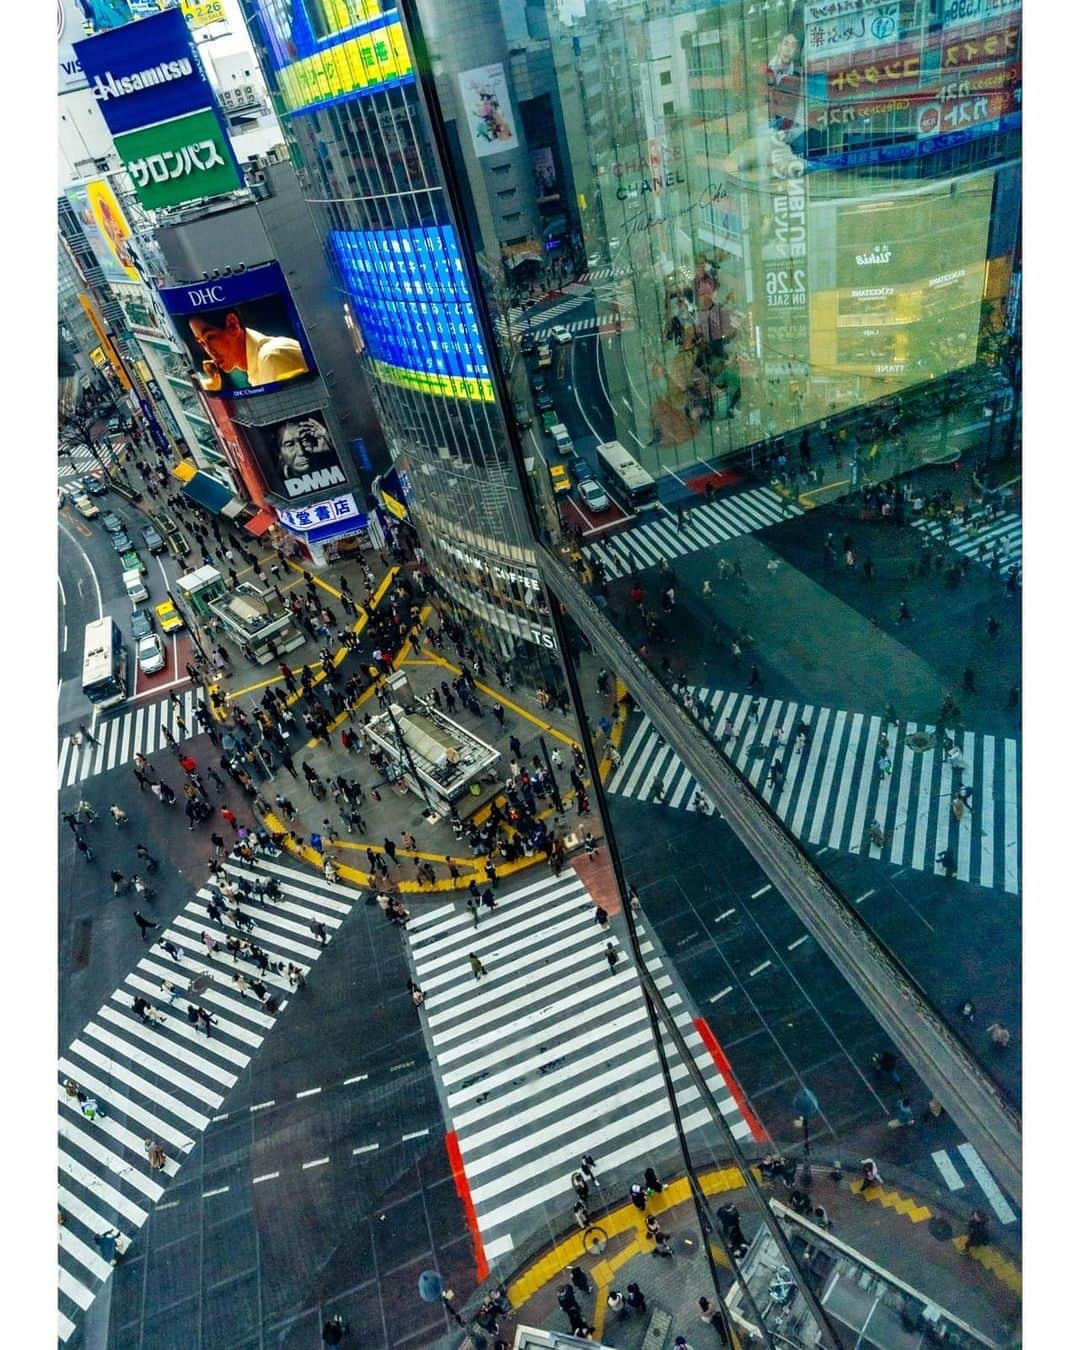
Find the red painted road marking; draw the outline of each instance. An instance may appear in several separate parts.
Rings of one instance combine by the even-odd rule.
[[[707,484],[711,484],[714,489],[725,487],[733,487],[745,481],[745,475],[735,470],[711,470],[704,473],[685,479],[686,486],[698,493],[704,493]]]
[[[480,1234],[477,1217],[468,1184],[456,1132],[452,1131],[445,1136],[445,1141],[455,1187],[464,1210],[467,1224],[472,1237],[478,1284],[486,1279],[490,1271]]]
[[[728,1089],[744,1117],[756,1142],[761,1143],[768,1141],[767,1133],[751,1107],[738,1081],[728,1060],[706,1020],[699,1016],[694,1021],[694,1025],[724,1080]]]

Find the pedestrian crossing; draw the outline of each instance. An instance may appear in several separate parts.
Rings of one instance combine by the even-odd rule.
[[[94,1243],[106,1231],[117,1230],[129,1241],[134,1238],[271,1029],[288,1004],[291,986],[273,964],[291,962],[307,974],[323,950],[307,924],[318,920],[331,941],[359,894],[272,859],[259,859],[252,868],[226,863],[227,872],[256,879],[275,877],[282,892],[277,899],[242,906],[255,925],[247,936],[266,951],[272,968],[259,977],[280,1003],[275,1013],[263,1011],[254,993],[243,995],[231,983],[237,968],[250,977],[259,974],[252,962],[233,963],[224,947],[225,936],[241,934],[226,914],[219,926],[211,923],[204,907],[211,892],[201,888],[171,923],[164,923],[152,935],[170,940],[181,953],[177,962],[156,941],[62,1055],[58,1064],[59,1140],[59,1207],[66,1221],[58,1227],[59,1339],[66,1343],[112,1271]],[[185,1013],[190,999],[216,1018],[209,1038],[190,1024]],[[63,1085],[70,1077],[104,1112],[90,1120]],[[162,1146],[167,1160],[161,1172],[151,1171],[143,1141],[150,1138]],[[154,1008],[153,1020],[145,1023],[133,1010],[133,999],[140,995]],[[208,931],[222,944],[209,953],[199,935]],[[162,988],[162,981],[172,982],[180,995],[173,1003]],[[197,992],[185,993],[191,979],[198,978]]]
[[[92,473],[101,473],[101,460],[107,465],[115,461],[117,452],[110,443],[103,441],[98,446],[99,460],[87,447],[81,447],[72,451],[71,455],[58,465],[58,479],[62,482],[67,479]]]
[[[408,935],[417,980],[426,997],[424,1017],[487,1259],[493,1263],[547,1217],[565,1228],[575,1200],[569,1179],[584,1151],[595,1155],[599,1174],[640,1167],[676,1140],[641,988],[628,953],[616,935],[594,923],[594,903],[576,871],[569,870],[500,896],[496,911],[484,915],[476,929],[464,905],[447,904],[409,920]],[[651,942],[642,941],[646,959],[717,1101],[738,1139],[751,1133]],[[709,1114],[665,1032],[667,1058],[687,1131],[708,1124]],[[490,973],[477,980],[471,971],[469,952],[478,956]],[[603,949],[610,940],[620,953],[612,976]]]
[[[989,567],[996,549],[999,562],[999,571],[1003,573],[1013,564],[1020,565],[1022,557],[1022,519],[1017,513],[1005,513],[992,519],[983,518],[973,523],[970,528],[959,528],[954,525],[947,530],[942,521],[937,519],[920,518],[914,521],[915,528],[924,534],[962,554]]]
[[[600,562],[609,577],[623,577],[694,552],[713,547],[728,540],[757,531],[802,514],[802,509],[786,501],[768,487],[750,489],[684,510],[681,528],[676,516],[670,512],[636,523],[627,530],[607,534],[601,539],[587,544],[584,551],[591,561]]]
[[[1004,1227],[1017,1222],[1017,1216],[973,1145],[965,1141],[954,1148],[936,1150],[930,1156],[951,1193],[966,1190],[973,1196],[981,1191],[980,1205],[986,1203],[996,1218]]]
[[[958,880],[1018,895],[1020,887],[1020,834],[1019,756],[1017,740],[969,731],[949,733],[961,750],[957,767],[946,761],[932,743],[934,727],[909,722],[889,726],[878,716],[780,699],[756,699],[751,693],[689,688],[688,701],[731,760],[795,836],[808,845],[859,853],[898,866],[933,872],[937,855],[950,848],[956,859]],[[641,719],[606,787],[608,794],[712,814],[715,807],[647,718]],[[970,805],[956,821],[952,807],[953,796],[962,785],[974,789]],[[883,848],[871,843],[868,830],[875,820],[886,835]],[[881,772],[879,737],[887,732],[889,769]],[[768,781],[773,760],[779,760],[783,776],[770,786]],[[802,747],[796,733],[800,723],[808,728]]]
[[[86,742],[77,748],[68,735],[60,742],[58,764],[58,788],[68,787],[118,767],[130,764],[138,752],[148,756],[167,747],[166,729],[179,742],[201,733],[194,715],[197,690],[190,686],[176,693],[180,704],[173,704],[167,697],[155,702],[131,703],[102,715],[93,731],[97,745]]]
[[[586,285],[594,285],[599,282],[612,281],[632,274],[633,269],[628,267],[617,267],[610,264],[606,264],[587,271],[577,278],[578,283]]]
[[[509,312],[509,325],[511,333],[516,335],[526,331],[534,322],[549,324],[559,316],[582,305],[582,294],[576,294],[549,306],[545,306],[541,310],[537,305],[528,309],[512,308]],[[496,326],[503,335],[506,330],[505,320],[501,316],[496,322]],[[538,330],[534,330],[535,335],[539,336]]]

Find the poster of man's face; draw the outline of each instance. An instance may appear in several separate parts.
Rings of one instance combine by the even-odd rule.
[[[217,278],[205,284],[168,288],[160,292],[179,335],[186,347],[202,391],[221,397],[237,398],[262,393],[278,385],[314,373],[314,364],[297,314],[276,263],[229,278]]]
[[[271,490],[291,500],[302,497],[314,491],[340,487],[347,481],[323,415],[313,410],[268,426],[243,429],[254,448],[264,476]]]

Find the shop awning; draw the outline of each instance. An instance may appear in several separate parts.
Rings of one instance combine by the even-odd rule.
[[[225,506],[234,500],[235,494],[208,474],[197,472],[182,486],[183,493],[194,501],[216,514],[220,514]]]
[[[502,249],[502,259],[512,269],[527,261],[542,264],[544,260],[544,248],[540,241],[533,239],[529,239],[516,244],[504,245]]]
[[[276,521],[276,517],[273,511],[267,508],[262,508],[255,515],[245,522],[244,527],[247,532],[256,537],[263,535]]]

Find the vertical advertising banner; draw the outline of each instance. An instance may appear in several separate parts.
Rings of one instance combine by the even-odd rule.
[[[109,285],[141,284],[141,279],[129,247],[130,229],[108,182],[101,178],[65,188],[65,195],[79,220],[84,234]]]
[[[190,32],[180,9],[173,9],[75,43],[76,53],[113,137],[116,149],[134,182],[140,202],[151,209],[178,205],[240,188],[242,182],[211,88],[205,75]]]
[[[204,393],[228,399],[256,395],[315,372],[314,360],[279,264],[270,263],[236,275],[194,285],[166,288],[158,292],[196,371],[199,384]]]
[[[500,62],[458,73],[459,87],[466,114],[470,140],[478,159],[516,148],[519,143],[513,116],[504,68]]]

